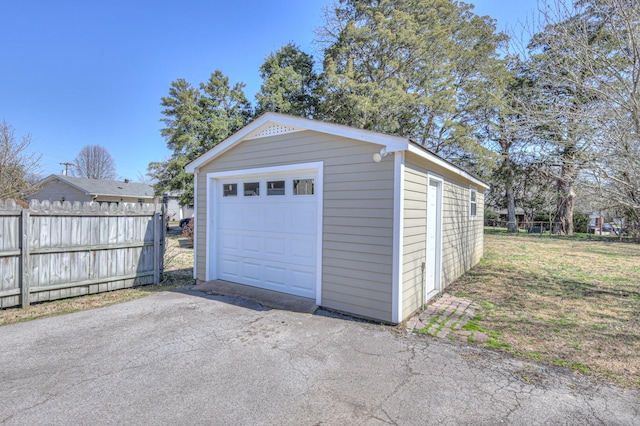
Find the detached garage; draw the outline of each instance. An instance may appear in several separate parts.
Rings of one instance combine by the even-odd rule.
[[[263,115],[188,165],[185,170],[195,174],[195,278],[200,281],[224,280],[315,299],[318,305],[358,316],[394,323],[400,322],[478,262],[483,252],[483,193],[488,187],[485,183],[407,139],[344,126],[273,113]]]

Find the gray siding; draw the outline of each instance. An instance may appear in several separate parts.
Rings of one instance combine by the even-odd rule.
[[[478,194],[477,215],[476,219],[470,219],[469,204],[469,184],[462,185],[451,181],[445,181],[443,199],[443,257],[442,280],[445,287],[462,275],[477,263],[483,255],[483,224],[484,196],[481,188],[477,188]]]
[[[48,201],[52,202],[57,201],[68,201],[72,203],[76,201],[83,202],[87,201],[91,202],[92,200],[91,196],[87,195],[82,191],[67,184],[67,183],[56,180],[52,180],[44,185],[35,193],[29,197],[29,200],[33,200]]]
[[[478,188],[477,216],[475,220],[470,219],[469,204],[469,193],[471,185],[448,170],[429,164],[424,160],[412,154],[407,154],[405,162],[404,216],[403,273],[402,315],[404,319],[419,308],[423,297],[422,264],[425,260],[426,215],[430,213],[426,211],[428,171],[443,177],[442,248],[442,267],[441,284],[444,289],[478,262],[483,255],[483,221],[484,201],[483,188]]]
[[[242,142],[198,170],[197,231],[197,279],[206,279],[206,211],[208,207],[206,199],[206,174],[210,172],[243,169],[322,161],[324,165],[322,283],[322,306],[384,321],[391,321],[393,237],[393,156],[386,156],[381,163],[372,162],[372,156],[377,150],[375,145],[310,131],[303,131],[249,140]]]
[[[404,189],[404,222],[403,269],[402,318],[405,318],[419,308],[423,297],[423,279],[422,264],[425,260],[425,255],[427,184],[427,176],[426,171],[406,160],[405,164]]]
[[[138,203],[139,197],[117,196],[98,196],[95,200],[84,192],[64,182],[57,180],[52,180],[43,185],[38,191],[28,198],[29,200],[50,201],[48,202],[61,201],[59,202],[68,201],[72,203],[77,201],[82,202],[117,202]],[[141,197],[144,203],[154,203],[154,197]]]

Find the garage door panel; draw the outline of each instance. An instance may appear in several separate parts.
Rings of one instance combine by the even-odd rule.
[[[277,291],[313,298],[315,294],[317,267],[317,213],[318,195],[294,195],[290,192],[293,187],[292,180],[302,176],[293,173],[286,176],[278,176],[278,180],[286,180],[285,194],[268,196],[265,190],[267,181],[274,181],[273,177],[251,177],[250,182],[260,182],[260,196],[243,196],[240,190],[237,196],[224,197],[221,190],[224,183],[237,183],[239,189],[243,182],[239,180],[217,181],[218,191],[215,224],[215,235],[217,272],[218,278]]]
[[[259,282],[261,278],[261,264],[257,262],[247,261],[245,260],[242,264],[242,275],[245,279],[254,281]]]
[[[240,206],[241,210],[242,223],[238,225],[238,228],[252,230],[250,229],[258,230],[262,228],[261,218],[263,214],[262,209],[258,206],[253,206],[250,204],[244,206]]]
[[[264,252],[270,255],[283,256],[287,254],[286,248],[287,242],[285,238],[264,237],[263,242],[264,240]]]
[[[286,207],[282,207],[278,208],[270,207],[265,209],[264,216],[264,223],[267,229],[278,230],[286,230],[287,226],[288,218],[288,212]]]
[[[310,229],[315,229],[316,223],[316,209],[303,209],[305,210],[298,209],[293,215],[292,213],[291,224],[295,230],[298,230],[302,232],[308,231]]]
[[[221,233],[220,238],[221,236],[221,247],[226,250],[236,250],[240,248],[238,243],[240,236],[231,232],[226,231]]]
[[[261,250],[261,240],[259,237],[248,235],[242,235],[242,249],[248,252],[259,253]]]
[[[309,239],[305,240],[290,240],[291,247],[290,252],[290,256],[298,261],[303,261],[307,263],[315,262],[316,252],[315,241]]]
[[[218,211],[218,216],[219,214],[218,221],[220,223],[224,223],[224,227],[229,229],[232,228],[236,228],[236,229],[241,227],[243,222],[242,217],[237,214],[237,209],[231,208],[225,208],[227,209],[222,209]]]
[[[290,272],[291,280],[291,287],[293,291],[297,292],[297,294],[301,296],[312,297],[315,295],[314,286],[315,288],[315,274],[308,271],[294,270]]]
[[[221,274],[229,279],[236,279],[240,276],[238,272],[240,269],[239,261],[235,259],[223,258],[220,263],[221,267]]]
[[[283,288],[285,287],[286,277],[286,268],[273,266],[265,266],[265,283],[269,285],[276,286]]]

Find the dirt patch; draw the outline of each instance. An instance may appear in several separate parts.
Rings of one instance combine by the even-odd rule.
[[[632,388],[640,388],[640,245],[620,243],[543,238],[532,236],[497,234],[486,234],[485,239],[485,255],[479,265],[447,289],[450,293],[470,298],[483,307],[479,324],[483,329],[491,330],[507,350],[522,356],[566,367]]]

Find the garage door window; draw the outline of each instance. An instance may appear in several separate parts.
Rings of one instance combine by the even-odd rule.
[[[279,195],[285,195],[285,183],[284,179],[279,181],[268,181],[267,184],[267,194],[268,196]]]
[[[294,195],[310,195],[314,194],[314,179],[297,179],[293,181],[293,191]]]
[[[259,196],[259,182],[246,182],[248,183],[244,183],[244,196]]]
[[[223,187],[223,196],[227,197],[230,196],[237,196],[237,184],[233,183],[234,184],[224,184]]]

